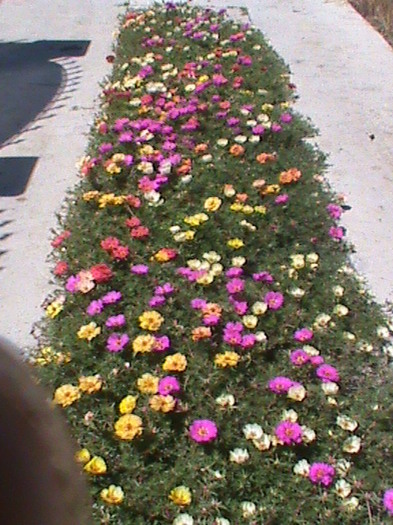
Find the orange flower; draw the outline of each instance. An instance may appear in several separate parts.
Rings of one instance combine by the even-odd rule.
[[[193,328],[192,335],[192,340],[195,342],[205,339],[207,339],[211,337],[211,329],[208,327],[201,326],[194,329]]]
[[[295,168],[291,168],[288,170],[280,173],[279,178],[280,185],[281,184],[289,184],[293,182],[297,182],[302,176],[301,171]]]
[[[200,154],[205,153],[208,149],[208,145],[205,143],[200,143],[195,146],[194,151],[196,154]]]
[[[190,173],[192,167],[191,160],[192,159],[185,159],[185,161],[183,163],[177,170],[178,175],[186,175],[189,173]]]
[[[244,147],[238,144],[233,144],[235,145],[232,145],[229,151],[231,155],[235,156],[236,157],[241,156],[243,155],[245,151]]]
[[[257,162],[261,164],[265,164],[269,162],[273,162],[277,159],[276,154],[262,153],[256,157]]]
[[[222,307],[219,305],[215,303],[207,303],[205,307],[201,310],[204,316],[214,315],[218,317],[220,317],[222,312]]]
[[[237,194],[236,195],[236,201],[241,203],[245,203],[247,201],[248,197],[249,196],[245,193],[239,193]]]

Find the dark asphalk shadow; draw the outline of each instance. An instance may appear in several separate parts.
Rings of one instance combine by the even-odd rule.
[[[60,65],[49,61],[56,58],[85,56],[90,43],[88,40],[72,41],[59,41],[13,42],[0,42],[0,145],[19,133],[42,112],[47,105],[52,101],[63,82],[63,69]],[[75,86],[78,81],[78,75],[76,71],[73,79],[72,73],[67,80],[67,87]]]
[[[43,120],[53,117],[57,108],[52,106],[49,113],[41,114],[62,88],[74,90],[79,81],[80,68],[76,65],[71,64],[70,71],[65,72],[61,65],[51,62],[52,59],[85,56],[91,41],[86,40],[54,41],[18,42],[0,42],[0,149],[7,141],[15,144],[23,141],[23,136],[17,136],[24,130],[34,131],[42,126],[36,124],[36,119]],[[24,193],[31,175],[37,162],[38,157],[0,157],[0,196],[10,197],[20,195]]]
[[[5,197],[14,197],[23,194],[25,191],[29,180],[32,174],[39,157],[0,157],[0,196]]]

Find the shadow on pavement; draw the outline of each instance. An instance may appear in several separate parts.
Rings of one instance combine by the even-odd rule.
[[[20,133],[27,131],[32,131],[40,128],[42,121],[54,117],[57,108],[63,107],[59,103],[67,98],[67,94],[75,90],[80,78],[80,69],[78,65],[72,62],[66,64],[67,58],[85,56],[91,41],[85,40],[49,40],[32,42],[0,42],[0,149],[7,145],[20,143],[24,140]],[[14,196],[23,194],[38,158],[33,157],[0,158],[0,196]],[[65,69],[61,64],[51,61],[62,58]],[[57,96],[60,92],[62,96],[60,100]],[[50,104],[55,100],[55,105]]]

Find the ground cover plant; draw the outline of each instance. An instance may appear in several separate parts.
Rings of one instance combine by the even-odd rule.
[[[229,20],[224,13],[170,3],[124,16],[115,55],[113,74],[104,88],[102,109],[93,129],[88,154],[80,163],[82,182],[69,197],[59,233],[53,240],[55,267],[60,289],[46,304],[47,321],[42,328],[42,345],[34,358],[37,376],[53,390],[53,403],[63,411],[80,448],[75,456],[89,480],[96,524],[294,524],[386,524],[393,512],[391,418],[390,326],[347,261],[349,249],[338,221],[345,207],[330,191],[323,176],[324,156],[305,140],[315,131],[293,111],[295,88],[283,63],[253,28]]]

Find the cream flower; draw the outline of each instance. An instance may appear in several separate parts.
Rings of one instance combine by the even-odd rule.
[[[230,452],[229,457],[230,461],[239,464],[243,464],[248,461],[249,457],[250,457],[247,449],[246,449],[237,448],[231,451]]]

